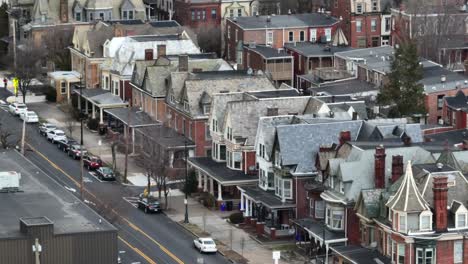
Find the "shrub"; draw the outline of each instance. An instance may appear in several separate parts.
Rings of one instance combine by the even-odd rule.
[[[52,87],[48,86],[50,87],[47,87],[45,92],[46,100],[50,102],[56,102],[56,90]]]
[[[99,120],[97,119],[89,119],[87,123],[88,128],[91,130],[97,131],[99,127]]]
[[[204,206],[208,208],[214,208],[216,204],[216,201],[213,195],[211,195],[211,194],[207,196],[205,200],[204,198]]]
[[[184,185],[183,191],[187,193],[189,195],[196,192],[197,190],[198,183],[197,180],[194,170],[191,170],[188,175],[187,183],[188,184]]]
[[[243,222],[244,222],[244,217],[242,212],[235,212],[237,213],[232,213],[229,217],[229,221],[233,224],[239,224]]]

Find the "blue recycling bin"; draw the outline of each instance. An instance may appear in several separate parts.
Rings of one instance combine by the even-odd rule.
[[[225,210],[226,212],[226,205],[224,201],[222,204],[221,202],[220,210],[224,212]]]

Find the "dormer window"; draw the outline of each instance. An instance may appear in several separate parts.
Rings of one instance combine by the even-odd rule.
[[[399,220],[398,223],[398,231],[401,232],[406,233],[407,229],[407,215],[404,213],[398,213]]]
[[[81,12],[75,12],[75,20],[78,21],[82,21],[82,19]]]
[[[208,115],[209,114],[211,110],[211,106],[208,104],[204,104],[203,107],[203,113],[204,115]]]
[[[422,212],[420,215],[420,230],[423,231],[431,230],[432,228],[432,213],[430,212]]]
[[[184,100],[183,105],[185,111],[189,111],[189,104],[187,100]]]
[[[468,213],[464,212],[459,212],[461,213],[456,213],[456,228],[466,228],[467,226],[467,217]]]
[[[174,95],[171,94],[170,97],[169,101],[170,99],[170,103],[175,104],[175,99]]]
[[[275,166],[279,167],[280,165],[280,153],[279,151],[275,151],[275,163],[274,161]]]
[[[338,230],[342,230],[344,226],[344,209],[341,207],[331,207],[327,206],[326,211],[326,222],[327,226],[331,229]]]
[[[226,132],[227,130],[227,139],[231,141],[233,140],[232,129],[233,128],[227,127]]]

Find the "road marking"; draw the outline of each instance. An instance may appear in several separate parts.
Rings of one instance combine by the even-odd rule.
[[[137,208],[138,206],[138,198],[136,197],[122,197],[123,199],[124,200],[134,207]]]
[[[99,179],[99,177],[98,177],[96,172],[93,172],[89,171],[89,174],[92,176],[98,181],[102,183],[104,183],[104,181]]]
[[[156,264],[156,262],[154,261],[140,250],[138,248],[134,247],[128,242],[122,238],[123,237],[118,236],[119,240],[120,240],[125,244],[131,249],[141,256],[142,257],[151,264]]]
[[[183,264],[185,263],[181,260],[175,255],[160,243],[150,236],[129,220],[126,218],[122,216],[116,211],[112,208],[112,212],[116,215],[124,220],[130,227],[136,231],[137,231],[146,237],[155,244],[164,252],[179,264]],[[79,187],[82,185],[57,165],[46,157],[46,156],[33,147],[28,143],[26,143],[33,151],[39,155],[48,162],[50,163],[52,167],[53,167],[62,173],[71,180]],[[84,190],[85,192],[90,195],[97,201],[101,204],[104,204],[93,194],[85,189]],[[139,249],[133,248],[135,249],[135,251]],[[156,263],[154,262],[149,262],[152,263]]]

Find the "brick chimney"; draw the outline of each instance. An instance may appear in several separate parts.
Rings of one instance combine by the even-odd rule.
[[[166,45],[162,44],[163,45],[158,45],[157,48],[157,54],[158,58],[165,57],[166,55]]]
[[[403,160],[403,156],[399,155],[395,155],[393,156],[392,157],[392,174],[391,179],[392,183],[396,182],[401,176],[403,173],[403,165],[404,167]]]
[[[68,11],[68,0],[60,0],[60,21],[63,23],[67,23],[69,22]]]
[[[351,132],[349,131],[341,131],[339,135],[339,141],[340,145],[342,145],[347,142],[350,141],[351,141]]]
[[[411,146],[412,142],[412,140],[410,136],[407,136],[405,135],[402,140],[404,144],[404,146]]]
[[[154,54],[153,49],[145,49],[145,60],[148,61],[153,60],[154,58]]]
[[[433,194],[434,198],[435,220],[435,228],[437,232],[443,232],[447,230],[447,202],[448,184],[446,176],[438,176],[433,178]]]
[[[189,68],[188,61],[188,55],[179,55],[179,72],[188,72]]]
[[[375,184],[375,188],[380,189],[385,188],[385,157],[386,159],[385,148],[381,145],[377,147],[376,146],[374,158],[375,156],[374,165],[374,172],[375,178],[374,180]]]

